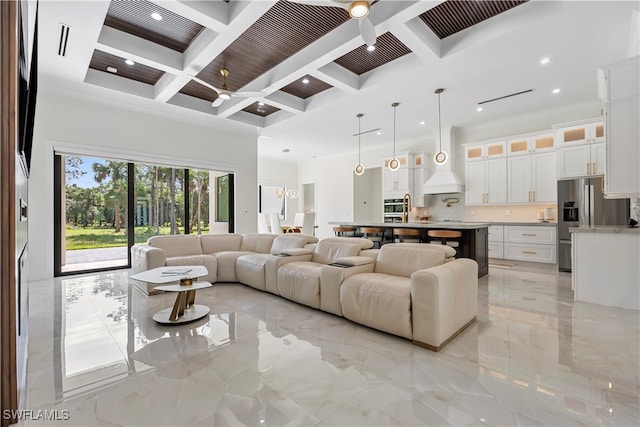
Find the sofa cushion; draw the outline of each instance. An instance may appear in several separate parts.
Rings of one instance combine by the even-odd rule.
[[[328,264],[333,262],[337,259],[342,257],[355,256],[359,255],[360,250],[370,248],[373,244],[373,242],[367,239],[353,238],[328,238],[320,241],[316,246],[313,254],[312,261],[321,264]]]
[[[286,249],[303,248],[307,242],[307,239],[293,234],[285,234],[281,235],[278,235],[273,241],[270,251],[271,254],[278,254],[282,251]]]
[[[199,255],[203,253],[200,243],[199,237],[196,235],[165,235],[163,236],[156,236],[150,237],[147,241],[148,245],[162,249],[165,251],[167,257],[185,256],[194,255]]]
[[[200,236],[200,241],[202,249],[202,253],[206,254],[210,254],[223,251],[239,251],[242,243],[243,236],[240,234],[209,234]]]
[[[399,336],[412,339],[411,308],[411,280],[406,277],[375,273],[355,274],[345,279],[340,289],[340,299],[344,317],[361,324]]]
[[[272,234],[248,234],[243,236],[240,248],[241,251],[245,251],[259,253],[269,253],[276,235]]]
[[[402,243],[390,243],[382,246],[380,250],[376,261],[375,272],[398,276],[402,276],[408,278],[416,271],[436,266],[442,264],[446,261],[448,254],[454,255],[456,249],[443,245],[438,246],[424,244]]]
[[[251,254],[254,252],[242,251],[224,251],[213,254],[217,260],[217,282],[239,282],[236,273],[236,262],[238,258],[244,255]]]
[[[277,272],[277,285],[278,293],[283,297],[296,302],[318,309],[320,308],[320,277],[322,264],[310,261],[303,261],[301,262],[293,262],[282,265]]]
[[[239,282],[259,290],[266,291],[266,285],[265,270],[266,258],[270,256],[269,254],[257,253],[250,253],[238,257],[236,261],[236,275]]]

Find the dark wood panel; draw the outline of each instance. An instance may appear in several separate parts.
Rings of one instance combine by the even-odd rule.
[[[177,51],[183,53],[204,27],[198,24],[146,0],[112,0],[105,19],[104,25],[111,27]],[[162,21],[155,20],[151,16],[155,11],[162,16]]]
[[[358,75],[365,73],[401,57],[412,51],[391,33],[387,32],[377,38],[376,44],[376,48],[373,52],[369,52],[365,44],[335,60],[335,63]]]
[[[303,99],[306,99],[325,90],[334,87],[329,84],[310,75],[307,75],[300,79],[299,79],[280,89],[282,91]],[[303,83],[306,78],[309,83]]]
[[[18,410],[17,339],[16,308],[17,304],[16,281],[16,195],[16,172],[17,138],[17,129],[18,51],[18,41],[16,37],[18,30],[18,3],[14,1],[0,1],[0,30],[1,34],[0,75],[0,89],[2,96],[0,103],[1,124],[0,135],[0,212],[2,216],[0,223],[0,237],[2,241],[0,252],[0,343],[1,399],[2,409]],[[1,422],[3,427],[17,422],[15,417],[3,417]]]
[[[216,92],[210,88],[204,86],[192,80],[180,90],[180,94],[181,93],[188,95],[211,102],[213,102],[218,97]]]
[[[419,15],[420,19],[441,39],[445,38],[517,6],[527,2],[529,0],[500,0],[496,1],[482,0],[450,0],[442,3]]]
[[[116,75],[148,84],[153,85],[164,75],[164,72],[147,66],[142,64],[136,63],[132,65],[125,64],[125,59],[95,49],[90,63],[89,68],[106,72],[108,67],[113,67],[117,69]]]
[[[218,87],[223,83],[219,70],[226,67],[230,72],[228,83],[230,90],[238,90],[268,70],[279,64],[313,42],[349,20],[347,10],[337,7],[312,6],[281,0],[272,7],[198,74],[198,77]]]
[[[246,107],[241,111],[243,111],[264,117],[281,110],[280,109],[266,104],[260,105],[260,102],[256,102]]]

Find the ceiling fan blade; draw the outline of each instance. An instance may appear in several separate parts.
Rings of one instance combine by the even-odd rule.
[[[223,90],[216,88],[216,87],[201,79],[195,76],[190,75],[189,77],[193,80],[202,85],[213,90],[217,93],[219,93]]]
[[[217,97],[212,103],[212,107],[217,107],[221,105],[224,101],[224,99],[220,97]]]
[[[266,92],[256,91],[240,91],[236,92],[231,92],[232,97],[233,96],[249,98],[250,97],[263,97],[268,94]]]
[[[369,46],[373,46],[376,42],[376,36],[375,29],[371,21],[366,17],[359,20],[359,28],[363,39],[365,43]]]

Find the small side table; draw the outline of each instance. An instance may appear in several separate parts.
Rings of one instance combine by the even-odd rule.
[[[196,282],[189,286],[175,285],[165,285],[157,286],[153,289],[169,292],[177,292],[178,294],[173,307],[164,309],[159,311],[153,315],[153,320],[162,324],[180,324],[195,321],[209,314],[210,310],[209,306],[194,304],[195,298],[196,290],[213,286],[208,282]]]
[[[161,284],[153,288],[162,291],[178,293],[173,307],[162,310],[153,315],[153,319],[157,322],[163,324],[180,324],[194,321],[200,319],[209,314],[210,309],[207,306],[194,304],[196,290],[211,287],[211,283],[203,281],[194,281],[189,285],[181,285],[180,282],[189,282],[194,279],[208,275],[208,270],[203,266],[164,266],[141,272],[131,276],[130,278],[141,281]]]

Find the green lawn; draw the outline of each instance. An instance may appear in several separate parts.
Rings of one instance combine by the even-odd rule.
[[[88,227],[84,228],[67,226],[65,230],[66,236],[66,250],[92,249],[112,247],[127,246],[127,230],[124,228],[117,234],[113,228],[93,227]],[[144,243],[147,238],[156,234],[156,227],[139,226],[135,230],[135,243]],[[165,235],[170,233],[170,227],[160,227],[160,234]],[[205,228],[202,233],[208,232],[208,228]]]

